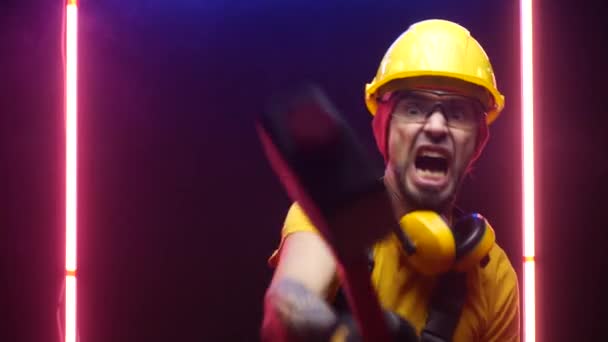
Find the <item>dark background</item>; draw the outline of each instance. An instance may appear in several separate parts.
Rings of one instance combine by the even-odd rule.
[[[149,1],[80,1],[79,132],[79,333],[82,341],[257,341],[263,293],[272,273],[265,262],[278,241],[280,228],[289,201],[262,154],[252,123],[269,93],[295,80],[308,79],[321,83],[371,151],[375,149],[363,100],[364,83],[370,81],[386,48],[412,22],[437,16],[462,23],[480,41],[490,56],[508,105],[491,130],[491,141],[462,194],[461,206],[487,215],[516,268],[521,273],[519,22],[518,1],[261,1]],[[606,59],[606,4],[537,0],[536,13],[537,296],[538,338],[543,341],[590,340],[604,335],[607,299],[604,272],[608,267],[605,220],[608,167],[605,99]],[[62,1],[2,1],[0,7],[0,323],[0,341],[58,341],[57,308],[63,277],[63,157]]]

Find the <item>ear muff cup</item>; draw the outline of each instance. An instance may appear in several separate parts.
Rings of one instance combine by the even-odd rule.
[[[433,275],[445,272],[451,269],[456,255],[455,240],[450,228],[440,215],[433,211],[415,211],[407,214],[401,218],[400,225],[405,239],[409,239],[414,248],[413,252],[408,254],[408,262],[413,265],[416,270],[427,275]]]
[[[434,275],[454,269],[458,271],[465,271],[478,264],[486,257],[495,241],[495,235],[492,228],[481,214],[473,214],[465,216],[458,220],[452,230],[439,214],[433,211],[414,211],[403,216],[400,221],[401,230],[403,234],[402,240],[406,238],[413,247],[412,251],[408,253],[408,262],[418,271],[426,275]]]
[[[495,242],[495,233],[493,229],[482,215],[476,213],[462,217],[455,223],[452,231],[456,242],[456,257],[454,269],[458,271],[465,271],[481,263],[488,254]]]

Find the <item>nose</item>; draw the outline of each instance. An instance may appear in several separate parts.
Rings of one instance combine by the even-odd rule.
[[[447,121],[445,117],[439,109],[435,109],[429,116],[423,128],[425,134],[434,142],[439,142],[447,137],[448,131]]]

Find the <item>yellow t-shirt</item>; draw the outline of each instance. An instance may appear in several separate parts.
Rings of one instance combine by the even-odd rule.
[[[504,251],[496,243],[489,253],[490,261],[484,268],[476,268],[467,274],[467,295],[459,323],[454,334],[454,342],[467,341],[502,342],[519,341],[519,297],[517,276]],[[435,278],[423,275],[413,270],[410,266],[399,242],[396,237],[391,236],[374,246],[374,268],[371,276],[381,304],[386,309],[396,312],[409,321],[416,329],[419,334],[426,321],[429,301]],[[281,234],[281,243],[269,259],[269,265],[275,266],[278,260],[282,243],[289,234],[297,232],[318,232],[298,204],[294,203],[287,214]]]

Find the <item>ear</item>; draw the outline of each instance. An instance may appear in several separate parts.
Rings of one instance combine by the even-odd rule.
[[[390,99],[386,101],[379,102],[377,111],[372,121],[372,128],[374,136],[378,149],[384,158],[385,163],[389,162],[388,161],[389,155],[389,146],[388,142],[389,136],[389,127],[391,119],[391,115],[395,104],[395,100]]]
[[[481,155],[489,139],[489,129],[487,124],[482,123],[479,128],[477,134],[475,151],[468,165],[466,173],[469,173],[472,169],[474,164]]]

